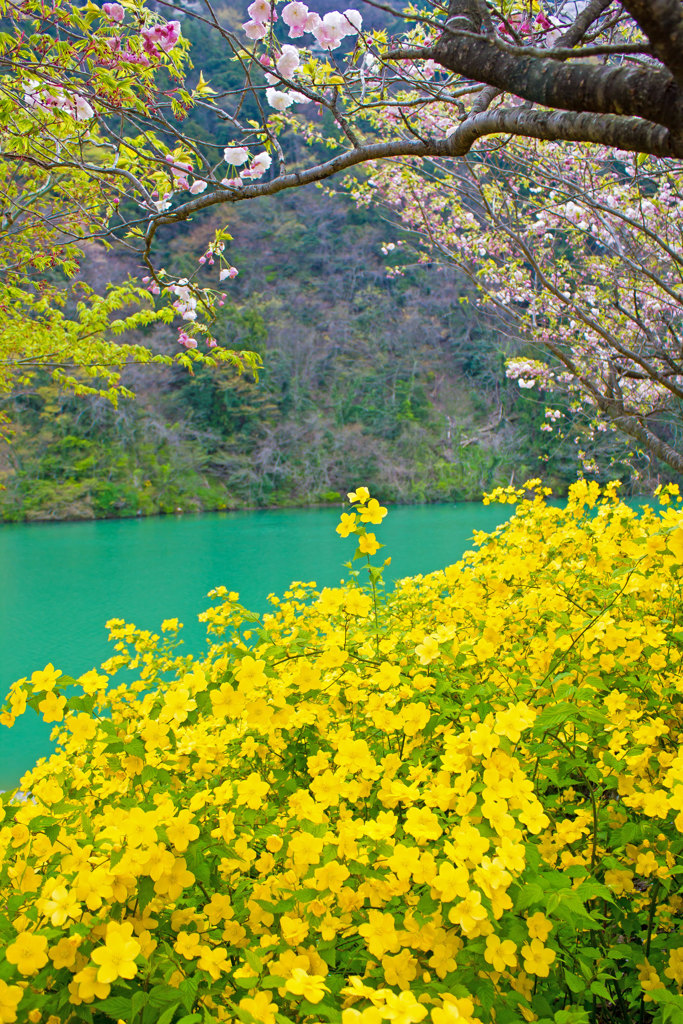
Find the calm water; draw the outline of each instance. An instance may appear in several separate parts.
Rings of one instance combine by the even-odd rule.
[[[67,674],[78,675],[112,654],[106,640],[105,622],[115,616],[157,632],[163,618],[178,617],[186,625],[183,633],[188,651],[202,651],[205,634],[196,617],[207,605],[206,593],[221,583],[239,592],[242,603],[255,611],[265,610],[268,593],[282,593],[293,579],[316,581],[320,586],[337,584],[344,574],[343,564],[354,552],[353,540],[341,540],[335,532],[337,509],[216,514],[196,517],[0,526],[0,696],[4,697],[11,682],[51,662]],[[381,554],[391,556],[390,579],[438,569],[457,560],[469,545],[473,530],[491,530],[509,516],[510,508],[469,504],[395,508],[376,534],[386,545]],[[0,790],[15,785],[21,774],[49,749],[49,727],[29,711],[10,732],[0,725]]]

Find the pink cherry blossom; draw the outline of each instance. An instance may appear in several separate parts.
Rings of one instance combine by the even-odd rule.
[[[252,20],[264,23],[270,21],[274,13],[271,4],[266,0],[254,0],[247,9],[249,15]]]
[[[362,27],[362,15],[358,10],[352,9],[348,9],[343,12],[343,16],[349,24],[349,28],[345,31],[349,34],[360,32]]]
[[[222,268],[219,274],[219,280],[222,281],[226,279],[233,279],[238,275],[239,271],[233,266],[231,266],[226,268]]]
[[[75,119],[79,121],[88,120],[96,115],[92,107],[85,98],[78,94],[75,94],[70,104],[71,108],[70,112]]]
[[[190,193],[194,195],[200,194],[206,190],[208,183],[205,181],[198,179],[196,179],[192,184],[189,189]]]
[[[170,52],[176,45],[180,37],[180,30],[181,26],[179,21],[170,21],[164,24],[160,24],[142,29],[141,34],[143,41],[143,46],[146,52],[152,54],[157,54],[157,47],[166,52]]]
[[[284,23],[288,26],[290,38],[294,38],[300,36],[307,30],[306,23],[309,16],[309,10],[307,6],[299,0],[294,0],[285,6],[282,12],[282,16]]]
[[[242,165],[249,159],[249,151],[244,147],[225,147],[223,154],[224,161],[228,164],[235,167]]]
[[[320,23],[315,26],[312,31],[319,44],[322,48],[331,50],[337,48],[340,44],[345,35],[350,34],[354,31],[349,22],[344,16],[338,12],[334,11],[326,14]]]
[[[320,15],[315,12],[311,12],[308,16],[305,23],[305,32],[313,33],[315,30],[322,22]]]
[[[272,164],[272,159],[268,153],[262,152],[253,158],[249,168],[242,172],[243,177],[248,177],[253,179],[262,177]]]
[[[268,30],[267,25],[261,22],[251,20],[242,24],[242,26],[248,38],[256,41],[264,38]]]
[[[114,22],[119,23],[124,20],[125,12],[123,6],[118,3],[104,3],[102,9],[103,12],[107,18]]]
[[[178,343],[189,349],[197,348],[197,340],[187,335],[187,333],[183,329],[179,329]]]
[[[284,44],[282,48],[282,53],[276,63],[276,67],[279,73],[285,78],[291,78],[300,65],[299,49],[291,44]]]
[[[281,112],[289,108],[294,102],[294,98],[289,92],[271,87],[266,90],[266,97],[269,104],[273,109]]]

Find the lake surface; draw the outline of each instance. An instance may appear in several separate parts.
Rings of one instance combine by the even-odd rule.
[[[329,508],[321,510],[285,510],[196,516],[31,525],[15,524],[0,526],[0,697],[4,697],[11,682],[51,663],[69,675],[79,675],[114,653],[106,641],[105,621],[116,617],[157,632],[163,619],[178,617],[184,624],[185,649],[199,653],[205,648],[205,633],[196,616],[207,606],[206,592],[221,584],[240,593],[241,603],[256,611],[266,610],[268,593],[282,594],[292,580],[315,580],[319,586],[336,585],[345,574],[342,563],[350,559],[356,546],[351,538],[342,540],[335,532],[340,510]],[[456,561],[470,545],[473,530],[492,530],[512,514],[509,506],[466,504],[391,508],[383,525],[375,531],[385,546],[380,555],[393,557],[387,580],[431,571]],[[0,790],[16,785],[21,774],[50,749],[50,727],[29,711],[10,731],[0,725]]]

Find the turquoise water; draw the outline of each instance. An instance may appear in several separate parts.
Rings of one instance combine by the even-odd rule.
[[[79,675],[113,653],[106,642],[105,622],[113,616],[157,632],[163,618],[181,618],[187,650],[201,652],[205,635],[196,617],[208,604],[206,592],[221,584],[239,592],[243,605],[258,611],[266,609],[268,593],[282,593],[293,579],[316,581],[320,586],[337,584],[344,574],[342,563],[353,555],[353,539],[341,540],[335,531],[338,509],[215,514],[189,517],[30,525],[0,526],[0,696],[4,696],[10,683],[51,662],[67,674]],[[467,504],[394,508],[377,533],[392,561],[387,578],[395,579],[440,568],[457,560],[469,545],[474,530],[491,530],[510,515],[509,507]],[[10,731],[0,725],[0,790],[16,785],[21,774],[50,749],[48,727],[29,711]]]

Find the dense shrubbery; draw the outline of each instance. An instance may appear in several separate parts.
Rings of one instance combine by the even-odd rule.
[[[117,621],[110,624],[118,653],[75,684],[50,667],[13,686],[3,718],[6,726],[29,704],[57,726],[58,752],[23,778],[27,799],[5,796],[0,869],[0,1023],[122,1020],[129,1024],[240,1020],[243,1024],[336,1021],[346,1024],[552,1021],[676,1021],[683,1012],[682,912],[683,756],[679,751],[683,698],[681,677],[683,525],[679,498],[663,492],[661,510],[637,513],[597,486],[579,483],[564,509],[545,506],[541,487],[495,495],[519,506],[510,522],[491,535],[476,535],[478,550],[442,572],[406,580],[384,595],[374,532],[385,511],[360,487],[339,527],[368,559],[369,584],[354,569],[349,585],[316,593],[312,583],[298,583],[260,620],[221,587],[205,617],[215,645],[201,662],[177,656],[173,643],[177,622],[164,622],[164,640]],[[108,685],[108,678],[126,665],[136,682]]]

